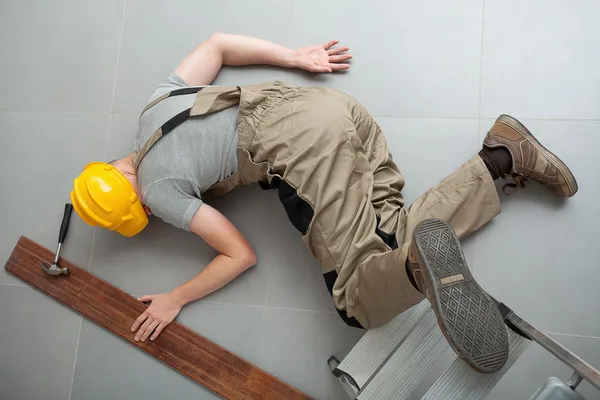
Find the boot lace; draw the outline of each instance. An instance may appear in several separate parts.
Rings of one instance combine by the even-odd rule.
[[[524,188],[525,186],[524,182],[528,179],[523,175],[515,173],[510,173],[508,174],[502,174],[502,178],[508,181],[511,177],[514,182],[510,182],[503,185],[502,190],[505,195],[511,195],[519,189],[517,188]]]

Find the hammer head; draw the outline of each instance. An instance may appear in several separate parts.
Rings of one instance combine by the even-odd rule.
[[[48,267],[48,265],[42,262],[40,262],[41,265],[43,269],[47,274],[55,276],[60,275],[66,275],[70,274],[68,268],[61,268],[56,264],[55,263]]]

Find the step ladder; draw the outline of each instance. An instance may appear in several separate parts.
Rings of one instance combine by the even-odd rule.
[[[549,351],[574,370],[572,377],[566,384],[553,376],[529,399],[546,400],[556,399],[567,400],[586,400],[574,390],[584,378],[600,390],[600,372],[520,317],[502,303],[496,302],[508,327],[509,345],[509,357],[505,367],[493,374],[480,374],[455,356],[438,326],[435,315],[428,301],[424,300],[382,327],[368,331],[350,352],[341,362],[334,355],[327,361],[333,374],[340,382],[351,399],[360,400],[399,400],[420,398],[424,400],[483,400],[533,341]],[[453,359],[448,367],[432,383],[430,374],[448,354]],[[426,393],[420,397],[414,397],[413,392],[418,388],[422,390],[425,385]]]

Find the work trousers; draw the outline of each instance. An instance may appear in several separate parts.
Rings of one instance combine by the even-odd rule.
[[[282,85],[271,91],[257,104],[240,104],[238,172],[211,188],[207,194],[217,195],[226,193],[238,185],[259,182],[263,188],[276,190],[291,222],[298,230],[309,251],[320,263],[326,284],[333,298],[334,305],[347,324],[370,329],[380,326],[424,299],[423,295],[413,287],[406,274],[405,263],[413,229],[420,222],[429,218],[438,218],[448,222],[461,238],[476,230],[500,213],[500,205],[495,186],[483,161],[476,155],[410,205],[406,208],[401,194],[405,181],[388,149],[383,132],[362,105],[346,94],[327,88],[307,88]]]

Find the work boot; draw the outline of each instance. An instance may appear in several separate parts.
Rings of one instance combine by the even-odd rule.
[[[579,189],[575,178],[567,166],[555,155],[544,147],[531,133],[524,125],[514,118],[508,115],[500,115],[486,136],[483,142],[484,152],[486,147],[490,149],[503,148],[508,150],[512,159],[512,168],[508,171],[502,171],[501,176],[505,178],[512,177],[515,183],[509,183],[502,189],[507,193],[507,188],[524,187],[524,181],[530,178],[544,185],[559,197],[566,198],[573,196]]]
[[[479,286],[468,269],[460,243],[454,231],[447,223],[437,219],[429,219],[418,224],[414,231],[412,241],[409,248],[408,258],[411,271],[419,290],[427,297],[436,316],[440,328],[449,343],[456,353],[460,357],[476,370],[483,373],[493,373],[502,368],[506,362],[509,353],[507,331],[502,317],[492,298]]]

